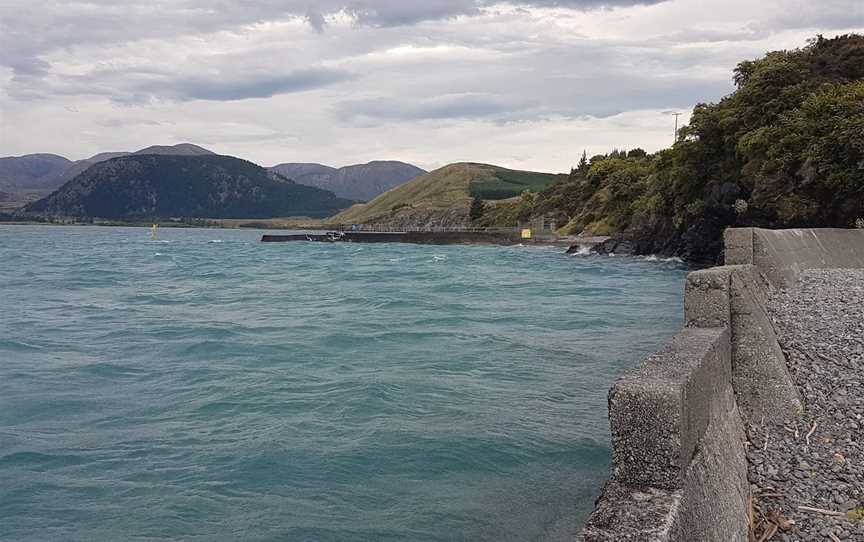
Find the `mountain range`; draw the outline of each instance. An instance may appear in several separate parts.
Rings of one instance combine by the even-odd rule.
[[[461,226],[470,223],[469,209],[474,199],[500,200],[520,195],[527,190],[537,193],[560,179],[558,175],[508,169],[487,164],[469,163],[452,164],[428,173],[407,163],[394,161],[375,161],[364,164],[335,168],[315,163],[285,163],[267,168],[234,157],[219,155],[196,145],[185,143],[173,146],[153,146],[131,153],[102,153],[87,159],[71,162],[60,156],[43,154],[0,159],[0,190],[20,199],[22,190],[30,197],[49,194],[37,201],[32,201],[19,211],[25,215],[137,220],[161,217],[229,218],[330,217],[327,223],[378,223],[407,227]]]
[[[64,157],[53,154],[32,154],[15,157],[0,157],[0,191],[16,195],[30,195],[29,199],[49,194],[97,163],[120,157],[132,155],[170,155],[193,156],[216,155],[212,151],[190,143],[183,143],[171,146],[158,145],[131,152],[103,152],[86,159],[71,161]],[[357,201],[367,201],[386,191],[427,172],[413,165],[396,161],[373,161],[368,163],[335,168],[316,163],[285,163],[274,166],[270,169],[300,184],[329,190],[340,197]]]
[[[397,161],[373,161],[368,163],[335,168],[315,163],[290,163],[280,164],[269,168],[299,183],[332,191],[339,197],[360,201],[368,201],[391,189],[426,173],[426,171],[413,165]]]
[[[84,217],[125,220],[174,217],[241,218],[263,218],[297,216],[326,217],[348,206],[353,202],[335,196],[332,192],[300,184],[250,162],[233,157],[211,154],[186,154],[176,153],[171,155],[131,154],[96,163],[48,196],[24,207],[22,213],[26,215]]]
[[[31,154],[18,157],[0,157],[0,190],[12,193],[19,192],[50,193],[86,170],[93,165],[110,159],[134,154],[141,155],[153,154],[164,155],[214,155],[213,151],[188,143],[169,146],[152,146],[133,152],[103,152],[86,159],[71,161],[64,157],[52,154]]]

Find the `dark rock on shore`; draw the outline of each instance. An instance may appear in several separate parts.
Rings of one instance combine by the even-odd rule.
[[[634,242],[627,240],[611,238],[595,245],[591,248],[591,252],[597,254],[606,255],[613,254],[632,255],[637,253],[636,246]]]

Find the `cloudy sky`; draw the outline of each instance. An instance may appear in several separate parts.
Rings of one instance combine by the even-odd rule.
[[[668,111],[688,112],[696,102],[716,100],[731,90],[731,70],[740,59],[757,57],[767,50],[798,47],[818,32],[829,36],[864,29],[864,0],[532,0],[504,4],[491,0],[34,0],[0,0],[0,156],[50,151],[76,160],[100,152],[188,141],[267,165],[289,161],[315,161],[337,166],[377,159],[400,159],[428,168],[464,159],[545,171],[567,171],[585,148],[590,153],[640,146],[652,151],[671,143],[673,120]]]

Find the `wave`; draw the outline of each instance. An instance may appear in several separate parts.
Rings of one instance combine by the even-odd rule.
[[[579,245],[579,247],[576,252],[572,253],[572,255],[577,256],[585,256],[592,255],[591,247],[587,245]]]
[[[684,263],[682,259],[678,257],[661,257],[655,254],[644,256],[643,260],[651,262],[674,263],[678,263],[680,264]]]
[[[4,313],[0,326],[0,479],[15,490],[11,499],[0,498],[3,533],[10,539],[29,539],[46,526],[53,530],[41,538],[104,539],[117,532],[141,532],[182,539],[193,523],[205,539],[225,538],[224,525],[237,525],[248,538],[265,539],[285,523],[287,505],[292,525],[308,527],[309,540],[533,540],[558,519],[589,513],[609,463],[606,392],[620,373],[665,342],[680,327],[683,268],[631,258],[565,257],[561,248],[527,247],[322,244],[259,244],[260,232],[171,229],[158,244],[145,244],[140,229],[35,227],[0,244],[0,276]]]

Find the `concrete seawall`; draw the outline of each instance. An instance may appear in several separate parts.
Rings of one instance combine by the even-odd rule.
[[[815,268],[864,268],[864,230],[813,229],[772,231],[753,228],[728,229],[725,236],[727,265],[689,273],[685,288],[685,326],[669,346],[620,378],[609,392],[609,416],[612,435],[613,463],[611,475],[584,530],[577,536],[581,542],[642,541],[747,541],[749,536],[747,463],[745,453],[745,428],[751,420],[788,420],[801,411],[802,401],[790,374],[766,305],[770,289],[793,287],[800,272]]]

